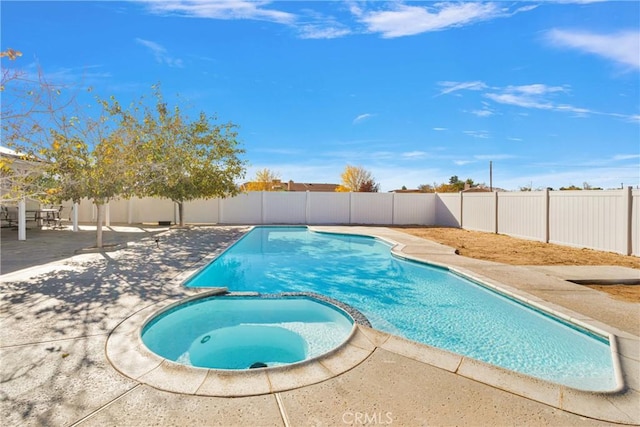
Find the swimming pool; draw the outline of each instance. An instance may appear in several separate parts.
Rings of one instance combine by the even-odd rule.
[[[615,389],[616,383],[610,347],[605,339],[553,318],[444,269],[399,258],[391,254],[390,245],[377,239],[363,236],[339,235],[310,232],[306,227],[256,227],[186,283],[188,287],[226,286],[232,291],[253,291],[261,293],[296,292],[315,292],[345,302],[362,312],[375,328],[515,371],[584,390],[603,391]]]
[[[143,326],[141,336],[143,343],[152,351],[162,357],[184,365],[213,369],[238,370],[279,366],[296,363],[316,358],[327,353],[343,344],[353,332],[354,322],[350,315],[334,305],[310,296],[276,296],[265,298],[246,296],[241,297],[227,296],[206,296],[170,306],[156,314]]]

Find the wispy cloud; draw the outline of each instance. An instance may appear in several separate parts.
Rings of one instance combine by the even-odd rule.
[[[546,33],[547,40],[555,46],[574,49],[599,56],[631,69],[640,70],[640,32],[636,30],[622,31],[612,34],[600,34],[584,31],[553,29]]]
[[[303,25],[298,27],[299,33],[300,38],[307,39],[328,39],[339,38],[350,34],[351,30],[343,26],[331,26],[309,25]]]
[[[307,39],[330,39],[342,37],[352,33],[352,30],[332,17],[323,15],[310,9],[305,9],[298,14],[283,11],[273,7],[268,7],[275,2],[267,1],[232,0],[194,1],[190,0],[168,1],[152,1],[145,1],[150,12],[161,15],[222,20],[251,20],[264,21],[286,25],[294,29],[300,38]]]
[[[352,123],[355,124],[361,123],[362,122],[374,116],[374,115],[369,113],[365,113],[365,114],[358,115],[353,121]]]
[[[469,90],[478,91],[482,90],[487,89],[487,85],[483,82],[479,81],[464,82],[442,81],[437,84],[442,87],[442,88],[437,96],[448,94],[459,91],[464,90]]]
[[[444,87],[437,96],[445,94],[454,94],[460,91],[481,91],[483,97],[499,104],[510,105],[527,109],[533,109],[546,110],[573,114],[576,117],[586,117],[590,115],[598,115],[614,117],[631,122],[640,122],[640,115],[634,114],[627,114],[597,111],[587,108],[575,106],[557,101],[556,98],[563,96],[570,93],[570,85],[556,86],[537,83],[526,85],[511,85],[504,87],[494,87],[480,81],[462,82],[439,82],[437,86]],[[468,111],[480,117],[489,117],[494,111],[487,104],[483,103],[483,109]]]
[[[616,161],[625,160],[640,159],[640,154],[620,154],[612,157],[612,159]]]
[[[567,92],[569,88],[557,86],[550,86],[542,84],[530,84],[532,85],[511,86],[501,89],[497,92],[485,93],[484,96],[498,103],[514,105],[525,108],[548,109],[555,109],[554,104],[547,100],[547,96],[561,92]]]
[[[489,117],[495,114],[495,113],[492,108],[490,108],[489,104],[486,102],[482,102],[483,106],[482,109],[478,109],[469,111],[470,113],[475,115],[479,117]]]
[[[464,134],[473,137],[483,139],[488,139],[490,136],[488,131],[482,130],[477,131],[473,130],[469,130],[467,131],[463,131]]]
[[[391,10],[375,11],[364,11],[358,7],[352,7],[351,11],[367,28],[369,32],[380,33],[385,38],[390,38],[414,35],[427,32],[438,31],[453,27],[459,27],[505,15],[505,11],[494,3],[465,2],[463,3],[434,3],[428,6],[407,5],[401,3],[393,5]]]
[[[462,166],[469,164],[477,162],[474,160],[454,160],[453,162],[455,165]]]
[[[167,49],[155,42],[139,38],[135,38],[136,42],[141,45],[149,49],[153,54],[157,62],[172,67],[183,68],[183,60],[175,58],[169,55]]]
[[[278,10],[266,8],[271,2],[265,1],[228,0],[196,1],[187,0],[179,1],[159,1],[151,0],[145,2],[150,11],[157,14],[176,15],[199,18],[205,18],[226,20],[241,19],[269,21],[284,24],[289,24],[295,21],[296,17],[294,14]]]
[[[405,152],[400,155],[403,156],[401,157],[411,159],[428,157],[429,153],[422,151],[412,151],[410,152]]]
[[[445,131],[449,129],[442,127],[441,127],[434,127],[433,130],[436,131]]]

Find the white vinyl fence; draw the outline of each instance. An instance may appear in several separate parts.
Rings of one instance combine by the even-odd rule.
[[[184,204],[185,222],[193,224],[304,224],[315,225],[348,224],[448,226],[504,234],[521,238],[640,256],[640,191],[629,188],[619,190],[462,193],[336,193],[304,192],[251,192],[231,198],[192,201]],[[150,198],[127,200],[114,200],[108,206],[106,223],[156,223],[160,221],[177,222],[177,206],[169,200]],[[96,209],[86,200],[79,207],[79,222],[93,222],[96,218]]]

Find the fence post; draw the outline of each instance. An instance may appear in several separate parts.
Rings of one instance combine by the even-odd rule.
[[[631,255],[633,250],[632,245],[633,221],[632,214],[633,216],[632,187],[628,186],[627,188],[622,190],[623,192],[623,213],[627,217],[623,219],[623,224],[624,240],[625,244],[624,253],[626,255]]]
[[[460,228],[463,228],[463,192],[461,191],[459,192],[460,198],[460,219],[459,217]]]
[[[494,191],[494,233],[498,235],[498,227],[499,215],[498,210],[499,212],[498,203],[498,191]]]
[[[353,223],[352,222],[352,197],[353,193],[351,192],[349,192],[349,224]]]
[[[222,216],[223,214],[223,205],[225,198],[219,198],[218,201],[218,218],[217,223],[220,224],[224,224]]]
[[[550,191],[548,187],[544,191],[544,242],[549,244],[550,238]]]
[[[307,225],[311,222],[310,221],[311,198],[311,194],[309,190],[306,191],[305,202],[305,222]]]
[[[391,220],[391,224],[394,225],[395,225],[395,208],[396,210],[395,201],[395,194],[397,193],[391,193],[392,195],[392,205]]]
[[[264,225],[265,225],[265,193],[263,190],[261,193],[261,224]]]
[[[74,202],[72,210],[72,216],[73,232],[78,232],[79,230],[78,221],[79,223],[79,210],[80,204],[75,202]]]
[[[18,203],[18,240],[22,241],[26,240],[26,200],[23,196]]]

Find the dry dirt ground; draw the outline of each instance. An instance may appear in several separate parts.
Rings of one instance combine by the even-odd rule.
[[[632,268],[640,270],[640,257],[619,255],[615,253],[569,247],[515,238],[504,235],[466,230],[455,228],[433,227],[402,227],[397,230],[434,241],[457,249],[459,255],[468,257],[514,265],[612,265]],[[640,284],[630,285],[585,285],[595,289],[606,292],[616,298],[628,301],[640,303]]]

